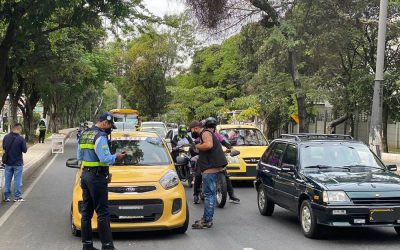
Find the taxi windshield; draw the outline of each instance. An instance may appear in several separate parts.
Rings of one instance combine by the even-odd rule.
[[[119,140],[115,140],[111,141],[111,151],[113,154],[122,152],[125,150],[127,150],[126,156],[119,160],[117,159],[114,165],[119,166],[148,166],[167,165],[171,164],[168,154],[160,138],[146,138],[141,138]]]
[[[119,123],[123,122],[126,123],[133,124],[133,127],[134,126],[139,123],[138,115],[136,114],[121,114],[115,113],[114,115],[113,113],[114,121],[115,122],[119,122]]]
[[[258,129],[246,128],[235,128],[231,129],[223,129],[218,132],[225,137],[230,143],[233,146],[264,146],[268,145],[267,142],[262,134]]]

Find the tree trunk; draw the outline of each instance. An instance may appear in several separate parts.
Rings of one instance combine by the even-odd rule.
[[[10,121],[11,126],[12,126],[17,123],[18,123],[18,108],[19,96],[10,94]]]
[[[17,28],[15,21],[11,20],[8,26],[3,39],[0,45],[0,103],[0,107],[2,108],[9,93],[11,89],[12,85],[11,74],[10,75],[11,70],[8,66],[9,58],[9,53],[11,48],[15,41],[16,34]]]
[[[385,103],[383,106],[382,115],[382,148],[383,152],[387,153],[389,152],[388,149],[387,130],[389,116],[388,113],[388,107]]]
[[[350,113],[346,113],[346,114],[334,120],[329,123],[328,128],[327,128],[329,133],[336,133],[335,129],[336,127],[337,126],[348,120],[350,117],[351,119],[352,114]]]
[[[302,88],[300,79],[300,75],[298,71],[297,64],[297,56],[295,51],[291,50],[289,52],[289,66],[294,86],[295,87],[296,97],[298,108],[299,128],[299,132],[302,133],[308,133],[309,131],[307,110],[306,103],[306,97]]]

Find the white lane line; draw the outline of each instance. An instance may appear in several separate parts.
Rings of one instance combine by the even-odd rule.
[[[29,193],[32,191],[35,186],[53,163],[59,154],[55,154],[52,159],[46,166],[37,178],[27,189],[24,193],[24,197],[28,197]],[[4,226],[3,225],[9,218],[13,213],[21,204],[21,202],[15,202],[0,218],[0,227]],[[65,141],[68,142],[70,138],[69,138]]]
[[[29,187],[24,193],[24,195],[26,198],[33,189],[38,182],[48,169],[53,163],[58,155],[54,155],[52,159],[43,170],[38,177]],[[4,226],[3,225],[13,213],[21,204],[23,202],[15,202],[0,218],[0,227]]]

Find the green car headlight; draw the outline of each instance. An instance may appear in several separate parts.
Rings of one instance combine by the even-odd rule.
[[[324,191],[323,194],[323,202],[328,203],[345,202],[350,202],[350,200],[346,193],[343,191]]]

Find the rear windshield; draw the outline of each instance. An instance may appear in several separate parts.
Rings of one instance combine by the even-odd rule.
[[[146,166],[167,165],[171,164],[168,154],[160,138],[135,138],[137,139],[115,140],[111,141],[111,153],[122,153],[126,148],[127,154],[123,159],[119,160],[117,159],[114,165],[121,166],[127,165]]]
[[[164,137],[166,136],[166,132],[164,128],[162,127],[141,127],[140,131],[145,132],[152,132],[157,133],[160,137]]]

